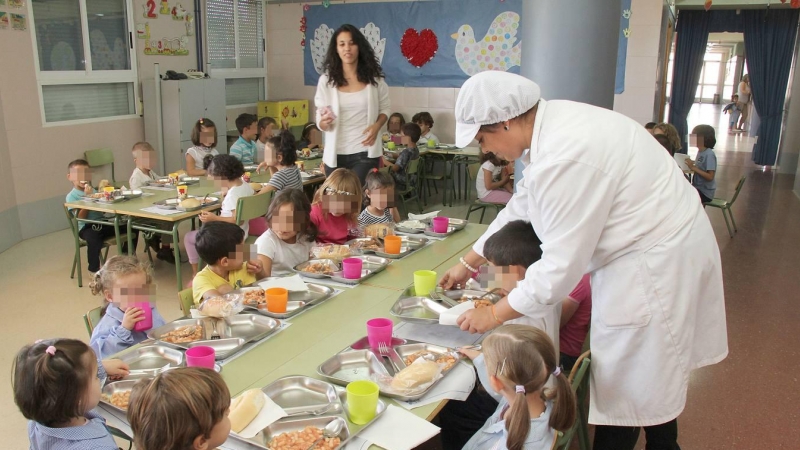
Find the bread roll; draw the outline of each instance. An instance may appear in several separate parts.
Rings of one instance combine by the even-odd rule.
[[[221,318],[228,317],[233,313],[233,303],[221,297],[214,297],[204,301],[200,308],[200,311],[202,315],[209,317]]]
[[[100,181],[98,185],[98,189],[102,189],[105,187],[111,186],[110,182],[108,180],[104,179]]]
[[[229,416],[232,431],[238,433],[248,426],[259,413],[265,404],[264,393],[258,389],[250,389],[235,399],[231,402]]]
[[[201,206],[201,202],[199,199],[195,198],[189,198],[180,202],[180,206],[187,209],[192,208],[196,208],[200,206]]]
[[[263,187],[260,183],[252,182],[251,181],[250,185],[252,189],[256,192],[259,192]]]
[[[439,365],[431,361],[417,361],[396,374],[391,383],[391,387],[398,390],[405,390],[412,389],[424,384],[432,381],[436,375],[440,374],[440,369]]]

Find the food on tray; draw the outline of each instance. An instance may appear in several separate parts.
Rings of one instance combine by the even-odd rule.
[[[306,265],[302,270],[304,272],[312,273],[316,274],[333,275],[333,270],[332,265],[321,262],[315,262]]]
[[[95,199],[99,199],[104,197],[104,193],[100,192],[99,193],[95,193],[87,195],[87,197],[93,198]]]
[[[342,259],[350,256],[351,252],[349,246],[341,245],[330,244],[313,248],[312,251],[316,258],[325,259]]]
[[[422,222],[418,220],[407,220],[397,224],[398,227],[408,229],[413,229],[424,230],[427,226]]]
[[[382,224],[375,224],[369,225],[364,228],[364,234],[366,237],[379,238],[383,238],[388,235],[394,235],[394,231],[392,226],[386,224],[380,223]]]
[[[284,433],[277,436],[269,443],[270,450],[306,450],[312,446],[319,439],[323,437],[323,430],[317,427],[307,426],[305,429],[297,431]],[[314,450],[335,450],[340,444],[340,438],[324,438],[314,446]]]
[[[103,400],[122,410],[127,410],[129,404],[131,392],[129,389],[125,391],[115,392],[112,394],[103,394]]]
[[[302,151],[302,156],[304,157],[308,157],[310,156],[311,152],[310,148],[303,148]]]
[[[189,199],[182,200],[179,205],[183,208],[187,209],[194,208],[201,206],[201,202],[199,199],[195,198],[187,198]]]
[[[404,358],[404,361],[407,366],[411,366],[417,359],[422,358],[429,360],[433,359],[436,363],[444,366],[442,370],[445,371],[449,370],[458,360],[451,354],[447,353],[442,354],[423,350],[414,353]]]
[[[234,302],[223,297],[214,297],[206,300],[202,303],[199,309],[202,315],[209,317],[221,318],[228,317],[233,314]]]
[[[490,307],[494,304],[491,301],[487,300],[474,300],[474,307],[477,309],[485,307]]]
[[[441,372],[440,368],[437,363],[429,361],[422,361],[410,365],[395,375],[391,383],[392,388],[400,390],[411,389],[430,382]]]
[[[230,406],[229,418],[231,423],[231,428],[234,432],[238,433],[248,426],[259,413],[266,403],[264,393],[259,389],[251,389],[246,391],[241,395],[233,400]]]
[[[252,182],[250,183],[249,183],[252,189],[257,192],[261,190],[264,186],[260,183]]]
[[[382,250],[383,246],[377,241],[373,238],[369,238],[371,239],[359,240],[350,244],[350,248],[354,250]]]
[[[174,330],[161,335],[159,340],[170,343],[187,343],[196,341],[202,339],[203,330],[201,326],[197,325],[189,325],[185,326],[182,326]]]
[[[245,291],[244,296],[244,303],[249,305],[256,306],[260,304],[266,303],[265,290],[258,288],[260,289],[253,289]]]

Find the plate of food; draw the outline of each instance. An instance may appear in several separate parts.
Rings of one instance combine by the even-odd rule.
[[[371,253],[383,250],[383,245],[375,238],[369,237],[364,238],[359,238],[351,240],[345,243],[350,247],[352,252]]]
[[[331,277],[335,273],[341,270],[338,264],[332,260],[328,259],[312,259],[294,267],[294,270],[302,275],[312,278],[319,278],[319,279]]]
[[[395,227],[396,230],[400,232],[412,234],[422,233],[427,226],[424,222],[417,220],[407,220],[397,224]]]
[[[122,380],[109,383],[104,386],[101,392],[101,401],[106,404],[123,413],[126,413],[129,405],[131,392],[134,385],[140,380]]]

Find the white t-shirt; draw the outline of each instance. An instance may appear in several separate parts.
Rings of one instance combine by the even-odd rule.
[[[243,183],[239,186],[234,186],[229,189],[222,202],[220,216],[223,217],[233,217],[238,204],[239,198],[255,195],[255,192],[249,183]],[[240,226],[245,232],[245,240],[248,236],[249,230],[249,221],[245,221]]]
[[[338,155],[348,155],[369,151],[362,143],[365,138],[363,131],[368,127],[367,112],[369,100],[367,87],[360,91],[352,93],[348,93],[339,91],[340,108],[339,112],[339,116],[336,120],[336,125],[340,127],[337,137],[336,147]]]
[[[203,170],[203,160],[207,155],[211,155],[215,156],[219,154],[215,148],[207,148],[200,146],[193,146],[188,149],[186,153],[192,156],[195,162],[195,169]]]
[[[419,147],[423,148],[427,146],[428,142],[428,141],[433,140],[437,146],[439,143],[439,139],[430,131],[426,134],[421,136],[417,143],[418,147]]]
[[[501,176],[502,166],[496,166],[489,161],[485,161],[481,166],[476,178],[476,188],[479,200],[484,197],[491,191],[486,188],[484,171],[488,171],[492,173],[492,182],[499,181]]]
[[[152,170],[149,171],[149,174],[145,174],[143,171],[138,168],[135,168],[129,180],[130,189],[140,189],[145,186],[151,181],[153,181],[160,177]]]
[[[272,260],[271,276],[292,273],[292,268],[301,263],[307,261],[314,243],[306,240],[299,236],[295,244],[290,244],[283,241],[270,229],[257,238],[255,243],[258,254],[266,256]]]

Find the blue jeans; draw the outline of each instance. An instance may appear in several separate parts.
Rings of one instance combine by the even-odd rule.
[[[337,155],[337,167],[333,168],[323,164],[323,169],[327,178],[336,168],[344,168],[354,171],[360,180],[362,187],[365,183],[365,178],[371,169],[378,169],[380,158],[369,158],[367,152],[358,153],[349,155]]]

